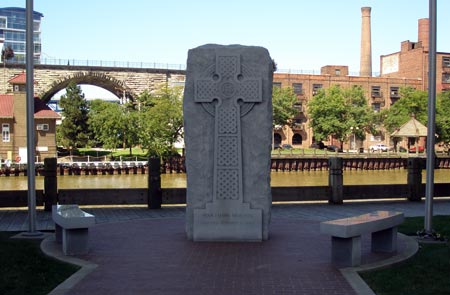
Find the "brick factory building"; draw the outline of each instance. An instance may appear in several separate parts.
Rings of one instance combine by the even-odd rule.
[[[370,59],[370,46],[361,46],[361,76],[349,76],[348,66],[337,66],[329,65],[322,67],[320,75],[281,73],[274,73],[274,86],[283,87],[292,87],[298,98],[297,106],[299,113],[294,119],[294,127],[280,126],[274,130],[274,139],[276,144],[290,144],[296,148],[307,148],[314,142],[313,133],[309,125],[309,118],[307,112],[307,102],[312,99],[319,89],[326,89],[333,85],[339,85],[344,88],[355,86],[360,86],[364,90],[368,103],[375,112],[388,108],[400,98],[399,88],[407,86],[412,87],[418,90],[427,90],[428,84],[428,29],[429,25],[428,19],[419,19],[418,42],[401,41],[401,51],[381,56],[380,70],[381,74],[378,78],[371,76],[371,65],[366,64]],[[437,93],[450,90],[450,53],[441,53],[437,54]],[[382,143],[392,147],[389,134],[384,134],[380,136],[374,136],[367,134],[365,141],[356,141],[354,146],[350,147],[348,142],[344,143],[344,149],[364,148],[366,150],[372,145]],[[370,29],[364,28],[367,16],[370,16],[370,9],[362,8],[363,20],[362,35],[370,33]],[[338,141],[331,138],[325,144],[341,145]],[[365,36],[364,42],[370,42],[370,37]]]
[[[381,56],[380,59],[380,67],[381,77],[404,78],[419,79],[423,81],[420,90],[428,90],[428,71],[429,61],[428,57],[429,49],[429,19],[418,19],[418,42],[412,42],[408,40],[401,42],[401,47],[399,52]],[[436,93],[450,90],[450,53],[438,52],[436,54]]]

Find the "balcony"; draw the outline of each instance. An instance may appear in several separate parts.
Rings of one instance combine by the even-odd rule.
[[[300,103],[296,103],[292,106],[299,112],[302,113],[304,112],[303,108],[304,109],[302,104]]]
[[[377,96],[373,96],[372,94],[372,102],[375,103],[384,103],[385,101],[385,100],[381,95]]]
[[[304,125],[303,123],[294,123],[292,127],[292,130],[297,131],[301,131],[305,130]]]

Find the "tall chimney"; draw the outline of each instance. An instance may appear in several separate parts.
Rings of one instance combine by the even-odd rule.
[[[428,18],[418,19],[418,42],[421,42],[424,49],[424,51],[428,51],[429,43],[429,20]]]
[[[371,7],[361,7],[362,16],[361,39],[360,74],[360,76],[372,76],[372,63],[371,40],[371,23],[370,21]]]

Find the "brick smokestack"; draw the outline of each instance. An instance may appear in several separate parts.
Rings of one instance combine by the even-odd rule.
[[[372,76],[372,63],[371,40],[371,18],[370,20],[371,14],[371,7],[361,7],[362,17],[361,37],[360,68],[360,76]]]
[[[428,51],[429,47],[429,20],[428,18],[418,19],[418,42],[421,42],[422,46],[424,49],[424,51]]]

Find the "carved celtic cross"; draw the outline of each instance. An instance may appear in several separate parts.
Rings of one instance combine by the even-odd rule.
[[[210,114],[214,116],[214,154],[213,195],[213,202],[220,200],[243,200],[242,168],[241,117],[247,114],[255,103],[262,102],[262,82],[260,78],[246,77],[242,74],[240,59],[240,55],[223,55],[217,54],[216,58],[214,74],[210,77],[195,80],[194,85],[194,101],[198,103],[202,103],[204,107]]]

